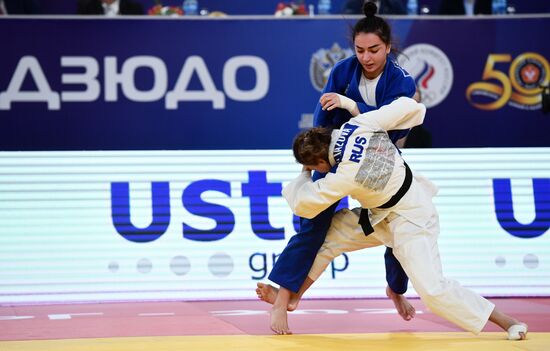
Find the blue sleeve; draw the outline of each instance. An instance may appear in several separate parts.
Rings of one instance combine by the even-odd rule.
[[[412,98],[416,91],[416,85],[412,76],[397,64],[392,61],[388,62],[388,75],[385,81],[389,83],[386,88],[383,98],[380,104],[382,106],[389,104],[396,99],[404,96]],[[402,130],[396,130],[388,131],[388,135],[394,144],[400,139],[404,137],[409,133],[410,129],[404,129]]]
[[[381,106],[387,105],[396,99],[404,96],[412,98],[416,91],[416,87],[414,79],[410,76],[401,79],[402,81],[398,84],[395,85],[395,89],[392,89],[385,95]]]
[[[314,113],[313,126],[316,127],[321,126],[325,126],[329,125],[328,121],[330,120],[329,116],[329,111],[326,111],[322,110],[320,102],[318,100]]]
[[[328,126],[332,124],[333,111],[329,111],[323,110],[319,101],[317,101],[316,107],[314,113],[314,118],[313,125],[314,127],[321,126]],[[331,71],[330,76],[329,74],[328,80],[323,90],[321,95],[330,92],[337,92],[337,84],[336,82],[339,74],[335,73],[336,65]]]
[[[348,60],[344,60],[336,64],[331,71],[326,84],[322,92],[322,94],[329,92],[333,92],[344,95],[349,79],[348,77],[349,73]],[[340,109],[335,109],[331,111],[322,110],[320,102],[318,100],[314,113],[313,127],[321,126],[325,127],[330,126],[335,127],[339,127],[346,121],[352,117],[348,111]]]

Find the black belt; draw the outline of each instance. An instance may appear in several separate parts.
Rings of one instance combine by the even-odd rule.
[[[392,196],[387,202],[377,208],[385,209],[390,208],[396,205],[406,193],[409,189],[412,183],[412,173],[408,165],[404,163],[406,172],[404,181],[397,193]],[[366,236],[374,232],[374,230],[370,222],[368,214],[368,209],[362,209],[359,218],[359,222]]]

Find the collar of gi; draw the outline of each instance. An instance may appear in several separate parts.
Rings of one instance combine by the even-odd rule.
[[[330,164],[332,167],[336,165],[336,162],[334,156],[334,149],[336,142],[338,139],[340,132],[340,130],[336,129],[334,129],[331,134],[331,142],[329,148],[329,152],[328,156]]]

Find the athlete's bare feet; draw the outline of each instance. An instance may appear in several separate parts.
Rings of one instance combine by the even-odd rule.
[[[415,317],[415,309],[407,300],[404,295],[397,294],[387,286],[386,289],[386,294],[393,302],[399,314],[405,321],[409,321]]]
[[[256,290],[257,296],[263,301],[273,305],[276,299],[279,289],[276,288],[269,284],[266,284],[258,282]],[[289,303],[287,307],[287,311],[294,311],[297,307],[299,302],[299,298],[294,294],[292,294]]]
[[[258,282],[257,285],[256,291],[258,298],[267,303],[272,304],[274,303],[278,292],[278,289],[274,287],[269,284],[266,284]]]
[[[278,307],[274,305],[270,313],[271,317],[271,323],[270,327],[272,331],[279,335],[288,335],[292,334],[288,326],[287,313],[286,309],[283,307]]]

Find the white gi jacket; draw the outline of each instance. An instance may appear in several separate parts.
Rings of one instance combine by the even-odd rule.
[[[313,182],[309,172],[303,172],[283,189],[283,195],[293,212],[299,217],[312,218],[340,199],[348,195],[357,200],[363,208],[372,209],[384,204],[396,193],[402,185],[405,177],[405,169],[404,162],[397,149],[388,137],[387,130],[406,129],[422,124],[426,109],[424,105],[406,97],[401,97],[390,104],[382,107],[378,110],[359,115],[351,119],[338,130],[333,132],[329,155],[329,160],[332,166],[338,165],[335,173],[329,173],[323,178]],[[374,219],[373,225],[379,222],[381,218]]]
[[[359,215],[346,209],[340,211],[334,216],[324,244],[318,253],[309,275],[314,281],[333,258],[342,253],[383,244],[392,247],[394,255],[398,259],[418,294],[431,311],[445,318],[466,330],[476,333],[481,332],[495,305],[474,292],[463,287],[457,282],[443,276],[437,240],[439,233],[439,222],[437,212],[431,200],[437,191],[435,185],[422,176],[414,175],[410,188],[396,205],[388,209],[376,208],[387,202],[402,186],[405,176],[404,162],[387,135],[386,130],[411,128],[422,123],[425,113],[425,107],[409,98],[402,97],[376,111],[369,112],[353,118],[333,134],[329,157],[332,165],[338,164],[336,172],[327,174],[325,178],[312,182],[309,172],[304,172],[283,189],[283,194],[293,212],[300,217],[312,218],[341,198],[348,195],[359,201],[362,207],[371,209],[372,215],[370,221],[376,231],[366,237],[357,222]]]

